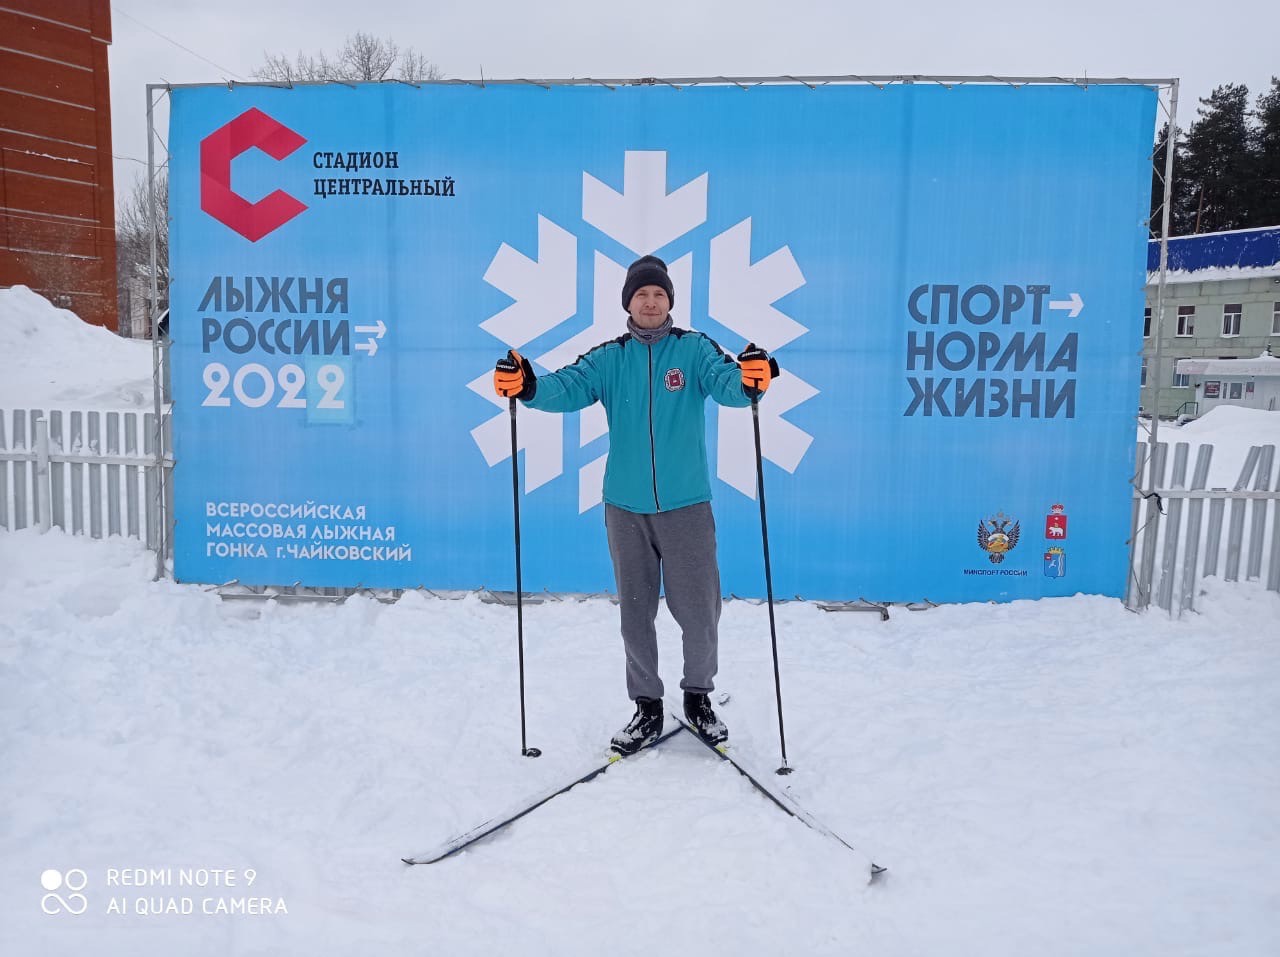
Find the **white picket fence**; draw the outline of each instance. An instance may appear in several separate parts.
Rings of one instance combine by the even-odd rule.
[[[1154,604],[1172,614],[1194,609],[1202,578],[1219,577],[1224,581],[1265,580],[1268,590],[1280,592],[1280,468],[1276,468],[1275,445],[1251,447],[1233,488],[1205,489],[1215,447],[1201,444],[1188,482],[1189,443],[1175,443],[1171,462],[1168,443],[1138,444],[1134,485],[1129,583],[1125,604],[1136,611]]]
[[[167,558],[172,556],[173,488],[171,455],[157,463],[155,413],[129,411],[0,409],[0,530],[55,527],[96,538],[118,534],[139,538],[155,551],[163,540]],[[1202,578],[1265,580],[1267,589],[1280,592],[1280,466],[1274,446],[1255,446],[1249,451],[1233,489],[1205,489],[1215,447],[1201,444],[1188,482],[1189,444],[1176,443],[1170,458],[1168,444],[1138,444],[1130,541],[1131,557],[1126,606],[1137,611],[1155,605],[1173,614],[1193,609]],[[340,599],[354,589],[309,589],[297,586],[245,589],[244,597]],[[171,449],[171,421],[164,415],[164,448]]]
[[[116,534],[139,538],[155,551],[163,539],[168,553],[172,553],[172,534],[164,534],[166,517],[172,516],[172,481],[159,482],[160,468],[171,474],[173,458],[156,463],[156,414],[131,411],[0,409],[0,529],[15,530],[30,527],[56,528],[97,538]],[[170,448],[170,418],[164,417],[165,447]],[[159,499],[163,486],[165,501]]]

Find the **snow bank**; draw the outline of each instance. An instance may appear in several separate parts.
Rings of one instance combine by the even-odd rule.
[[[1238,478],[1250,447],[1256,445],[1275,445],[1280,452],[1280,412],[1225,405],[1218,405],[1204,415],[1181,426],[1161,422],[1158,434],[1159,440],[1169,444],[1171,457],[1175,445],[1180,442],[1189,443],[1188,479],[1192,473],[1199,447],[1207,443],[1214,447],[1207,484],[1207,488],[1233,488]],[[1150,423],[1143,423],[1139,429],[1138,442],[1149,440]]]
[[[124,339],[101,327],[85,323],[73,312],[53,306],[48,300],[23,285],[0,290],[0,409],[74,407],[135,409],[153,404],[151,342]]]
[[[1173,431],[1180,436],[1196,437],[1203,441],[1212,441],[1238,445],[1245,448],[1253,444],[1280,444],[1280,412],[1225,405],[1218,405],[1206,414]]]

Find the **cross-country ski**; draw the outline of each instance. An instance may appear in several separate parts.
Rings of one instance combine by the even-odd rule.
[[[872,861],[859,850],[801,806],[786,787],[769,783],[765,774],[749,770],[727,741],[713,743],[700,734],[686,718],[673,711],[668,711],[669,720],[681,727],[719,758],[730,765],[760,793],[786,814],[795,818],[806,826],[843,846],[862,862],[859,866],[865,868],[869,882],[886,873],[887,868]]]
[[[592,762],[584,772],[566,783],[554,785],[530,798],[520,801],[506,811],[495,815],[472,828],[430,849],[402,858],[406,864],[429,864],[442,860],[463,850],[497,831],[510,825],[554,798],[596,778],[626,759],[654,747],[683,730],[682,726],[677,725],[643,748],[629,755],[624,755],[612,750],[599,760]]]
[[[668,710],[666,728],[657,739],[627,756],[613,751],[582,774],[563,784],[554,785],[434,847],[401,859],[408,864],[429,864],[444,860],[523,818],[554,798],[597,778],[629,757],[646,752],[683,731],[729,764],[761,794],[781,811],[843,846],[861,861],[870,881],[885,873],[886,868],[872,862],[862,853],[804,809],[786,789],[766,784],[763,776],[748,770],[725,742],[714,744],[706,740],[687,719]]]

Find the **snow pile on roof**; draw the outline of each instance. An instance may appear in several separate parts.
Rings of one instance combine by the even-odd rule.
[[[24,285],[0,289],[0,408],[48,408],[56,406],[79,406],[135,408],[149,406],[153,403],[151,342],[124,339],[103,328],[86,323],[73,312],[59,308]]]
[[[1280,264],[1266,266],[1215,266],[1194,270],[1171,270],[1166,273],[1166,283],[1171,284],[1212,281],[1222,281],[1239,279],[1268,278],[1280,276]],[[1158,272],[1148,272],[1148,284],[1155,284],[1158,280]]]
[[[1216,406],[1203,415],[1179,427],[1162,423],[1159,432],[1159,442],[1169,443],[1171,456],[1177,443],[1186,442],[1190,444],[1188,476],[1192,470],[1201,444],[1211,444],[1214,448],[1206,488],[1234,488],[1250,448],[1255,445],[1273,445],[1280,448],[1280,412],[1224,404]],[[1139,441],[1146,441],[1149,437],[1146,429],[1140,429]]]
[[[1280,358],[1264,353],[1256,357],[1220,359],[1202,358],[1177,359],[1177,371],[1181,374],[1205,376],[1280,376]]]

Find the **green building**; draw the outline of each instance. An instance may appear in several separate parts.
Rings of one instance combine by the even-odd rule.
[[[1159,242],[1150,242],[1143,333],[1140,404],[1146,414],[1155,412],[1155,385],[1159,383],[1159,414],[1163,417],[1202,414],[1206,408],[1199,384],[1189,375],[1179,375],[1176,366],[1178,359],[1254,358],[1268,351],[1280,355],[1280,226],[1173,238],[1169,243],[1159,367],[1156,363],[1156,319]]]

